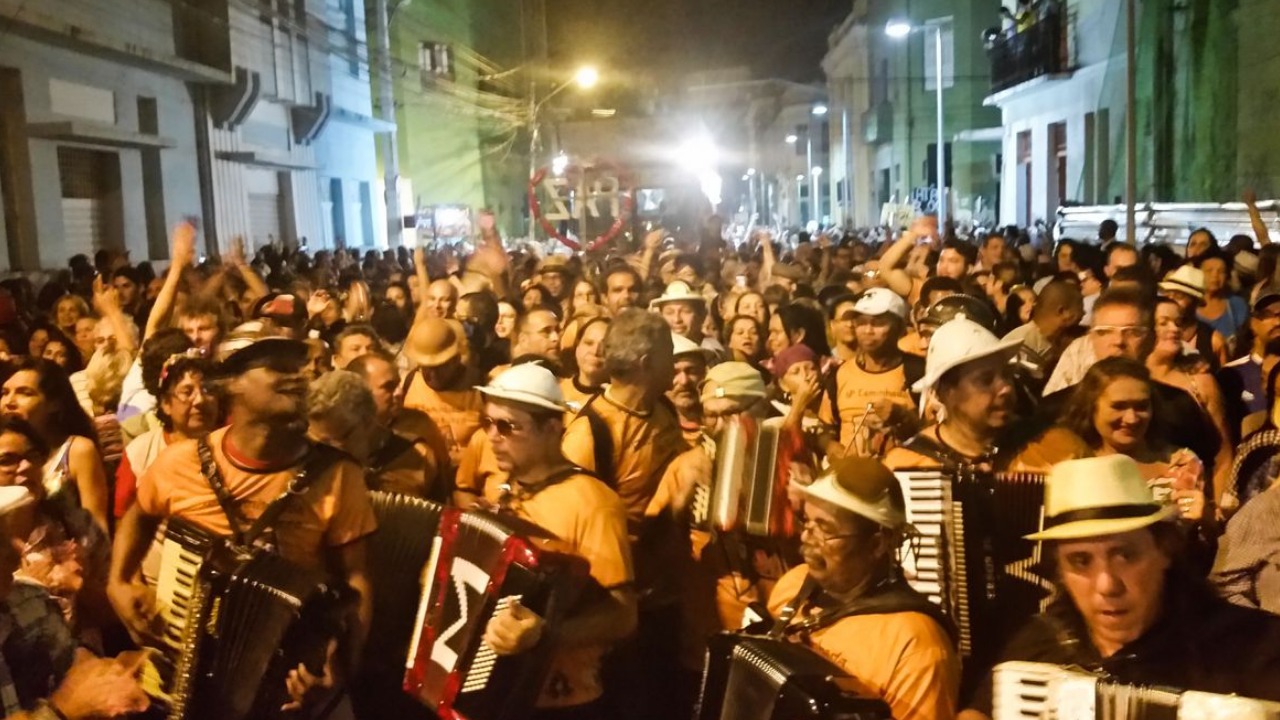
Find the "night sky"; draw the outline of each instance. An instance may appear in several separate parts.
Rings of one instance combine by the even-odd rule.
[[[810,83],[821,80],[820,62],[826,50],[827,36],[852,9],[853,0],[547,0],[552,60],[567,66],[589,61],[643,79],[662,83],[676,81],[689,71],[748,65],[756,78],[778,77]]]

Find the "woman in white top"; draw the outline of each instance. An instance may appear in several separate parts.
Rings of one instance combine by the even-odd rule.
[[[0,372],[0,414],[25,420],[34,427],[51,451],[42,473],[47,497],[85,509],[105,533],[108,527],[108,501],[106,477],[93,422],[81,408],[65,372],[55,364],[42,359],[18,358],[6,364]]]

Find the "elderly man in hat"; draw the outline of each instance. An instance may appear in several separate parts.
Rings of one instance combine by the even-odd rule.
[[[805,563],[791,570],[779,580],[768,603],[778,631],[817,650],[852,676],[862,690],[885,700],[896,718],[952,718],[956,712],[960,678],[960,662],[952,626],[938,608],[904,582],[897,558],[908,528],[902,488],[891,472],[878,461],[867,457],[835,460],[829,472],[804,490],[804,522],[800,546]]]
[[[670,283],[662,295],[650,302],[650,310],[658,312],[674,334],[687,338],[705,348],[719,354],[724,352],[723,346],[714,338],[703,335],[703,326],[707,316],[708,307],[706,298],[694,290],[685,282],[677,280]]]
[[[414,367],[406,382],[402,407],[417,412],[417,417],[429,417],[432,423],[420,429],[428,441],[446,480],[451,478],[459,460],[460,454],[478,428],[482,399],[473,387],[476,373],[469,361],[464,328],[455,320],[426,318],[417,320],[406,340],[403,351]]]
[[[699,396],[699,389],[707,375],[708,365],[708,352],[688,338],[673,334],[674,377],[672,386],[666,393],[667,398],[676,409],[682,432],[686,441],[691,445],[697,444],[702,434],[702,408]]]
[[[598,478],[567,461],[557,443],[563,432],[563,419],[567,408],[555,377],[537,364],[520,364],[505,371],[480,390],[485,399],[483,425],[499,467],[507,476],[498,500],[498,512],[509,512],[543,527],[589,562],[591,576],[606,592],[576,608],[548,640],[555,643],[547,679],[536,705],[535,718],[606,718],[601,702],[603,691],[600,676],[601,659],[612,644],[631,635],[636,625],[637,613],[626,511],[619,497]],[[500,655],[516,654],[532,648],[543,635],[544,619],[515,602],[492,618],[487,627],[484,641]]]
[[[284,558],[302,566],[327,568],[359,594],[358,608],[337,658],[358,659],[373,605],[365,565],[365,540],[376,528],[361,467],[347,457],[308,440],[307,384],[300,371],[307,355],[304,343],[280,336],[272,327],[257,320],[237,328],[218,348],[219,373],[229,401],[229,425],[201,438],[168,445],[138,481],[137,500],[120,522],[113,549],[108,591],[114,610],[139,642],[154,637],[156,612],[148,585],[154,585],[155,556],[143,564],[158,527],[167,518],[180,517],[221,537],[243,536],[302,473],[307,482],[279,508],[278,516],[259,536]],[[327,664],[323,677],[314,677],[303,668],[290,672],[289,689],[297,703],[317,699],[311,690],[329,688],[335,681],[334,669],[348,675],[349,663]]]
[[[1001,660],[1049,663],[1100,672],[1120,683],[1229,694],[1280,701],[1280,619],[1261,611],[1234,606],[1216,596],[1199,575],[1187,566],[1175,522],[1177,509],[1157,501],[1134,460],[1122,455],[1065,461],[1055,466],[1047,479],[1042,530],[1027,539],[1042,541],[1049,574],[1057,590],[1049,607],[1025,626],[1006,647]],[[991,680],[987,679],[962,717],[972,719],[992,716]]]
[[[905,300],[887,288],[873,288],[866,291],[852,304],[844,303],[836,309],[842,314],[832,320],[854,328],[855,354],[838,369],[819,410],[819,419],[833,431],[823,437],[828,455],[883,455],[895,441],[908,439],[917,428],[915,408],[916,400],[911,393],[912,386],[924,373],[924,364],[919,358],[902,353],[897,344],[906,330],[908,310]]]

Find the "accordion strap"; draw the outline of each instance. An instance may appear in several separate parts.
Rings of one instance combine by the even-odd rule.
[[[304,459],[302,468],[289,482],[284,492],[271,501],[257,519],[250,523],[244,515],[236,501],[227,489],[221,473],[217,466],[205,436],[198,440],[197,447],[201,462],[202,473],[214,492],[228,520],[232,533],[232,540],[238,547],[249,548],[265,533],[270,530],[286,509],[292,498],[306,493],[317,476],[321,474],[337,453],[327,446],[313,443]]]

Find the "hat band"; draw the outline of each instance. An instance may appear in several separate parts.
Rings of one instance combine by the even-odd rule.
[[[1094,520],[1108,520],[1140,518],[1149,516],[1161,509],[1160,505],[1145,503],[1106,506],[1089,508],[1067,511],[1045,518],[1044,525],[1045,530],[1070,523]]]
[[[1162,284],[1170,287],[1166,287],[1165,290],[1172,291],[1183,292],[1189,294],[1202,297],[1204,293],[1204,290],[1181,281],[1177,279],[1166,278]]]

